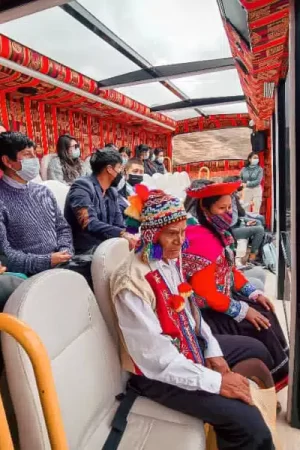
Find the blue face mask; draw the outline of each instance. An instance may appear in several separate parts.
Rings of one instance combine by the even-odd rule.
[[[27,158],[29,159],[25,159],[21,160],[21,166],[22,166],[21,170],[17,171],[16,170],[17,175],[25,181],[28,182],[32,180],[38,176],[40,171],[40,164],[38,158]]]
[[[128,162],[128,158],[124,157],[122,157],[122,164],[125,166],[127,163]]]
[[[259,159],[252,159],[251,162],[251,166],[255,166],[259,164]]]
[[[80,152],[80,148],[81,147],[77,146],[72,150],[71,155],[73,160],[74,158],[74,160],[79,158],[81,153]]]

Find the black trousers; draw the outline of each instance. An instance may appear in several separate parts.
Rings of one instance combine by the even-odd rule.
[[[273,440],[270,432],[257,408],[246,404],[238,400],[228,399],[222,396],[201,391],[187,391],[171,385],[151,380],[141,376],[133,376],[129,381],[129,386],[136,390],[142,395],[165,406],[200,419],[214,426],[217,437],[218,450],[274,450]],[[222,349],[224,356],[230,367],[244,360],[251,358],[257,358],[264,362],[268,367],[272,367],[272,359],[266,347],[260,342],[253,338],[242,336],[231,336],[222,335],[216,336]]]

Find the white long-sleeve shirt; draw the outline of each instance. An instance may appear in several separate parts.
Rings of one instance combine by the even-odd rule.
[[[168,336],[164,335],[159,320],[149,304],[142,299],[136,296],[130,291],[125,289],[119,293],[115,304],[120,327],[129,352],[133,360],[147,378],[174,385],[187,390],[202,390],[219,395],[222,379],[220,374],[192,361],[179,352]],[[207,323],[201,318],[201,333],[208,343],[204,354],[205,358],[222,356],[222,352],[217,341],[213,336]],[[168,264],[161,261],[156,264],[158,270],[163,269],[164,279],[172,286],[178,286],[181,282],[178,272],[173,261]],[[195,328],[195,322],[190,309],[189,301],[186,300],[186,312],[192,327]]]

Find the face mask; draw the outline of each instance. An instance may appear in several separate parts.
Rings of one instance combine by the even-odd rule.
[[[165,163],[164,162],[164,157],[159,157],[158,159],[157,157],[157,162],[161,164]]]
[[[111,184],[111,188],[112,187],[118,188],[119,184],[121,181],[123,177],[123,175],[120,171],[120,173],[117,173],[116,177],[113,180]]]
[[[142,183],[143,179],[143,175],[135,174],[129,174],[128,179],[128,183],[132,186],[134,187],[136,185]]]
[[[156,158],[154,154],[153,154],[150,159],[153,163],[154,162]]]
[[[211,216],[211,221],[213,225],[214,225],[216,229],[222,232],[222,231],[226,231],[230,229],[232,222],[232,213],[226,212],[227,213],[219,214],[218,214]]]
[[[128,158],[124,157],[122,159],[122,164],[125,166],[127,164],[128,160]]]
[[[72,150],[71,155],[73,160],[74,158],[74,160],[79,158],[80,156],[80,148],[81,147],[77,146]]]
[[[144,153],[143,155],[143,159],[146,160],[150,159],[149,158],[149,153]]]
[[[32,180],[38,176],[40,171],[40,166],[38,158],[28,158],[30,159],[25,159],[21,160],[21,170],[17,171],[16,172],[19,177],[28,182]]]
[[[251,162],[251,166],[255,166],[259,164],[259,160],[257,159],[252,159]]]

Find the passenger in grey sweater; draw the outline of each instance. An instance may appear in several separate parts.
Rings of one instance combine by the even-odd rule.
[[[251,211],[251,206],[253,206],[252,212],[258,213],[259,214],[262,201],[262,188],[261,184],[263,177],[263,170],[259,163],[259,158],[256,153],[252,152],[248,156],[245,166],[242,170],[240,175],[244,186],[244,202],[247,206],[246,207],[247,211]]]
[[[14,132],[0,133],[0,167],[5,174],[0,182],[0,253],[5,256],[8,270],[12,272],[18,272],[28,275],[32,275],[51,268],[70,260],[73,254],[73,242],[71,230],[58,207],[55,197],[47,187],[29,182],[39,174],[39,162],[36,157],[33,143],[25,134]]]

